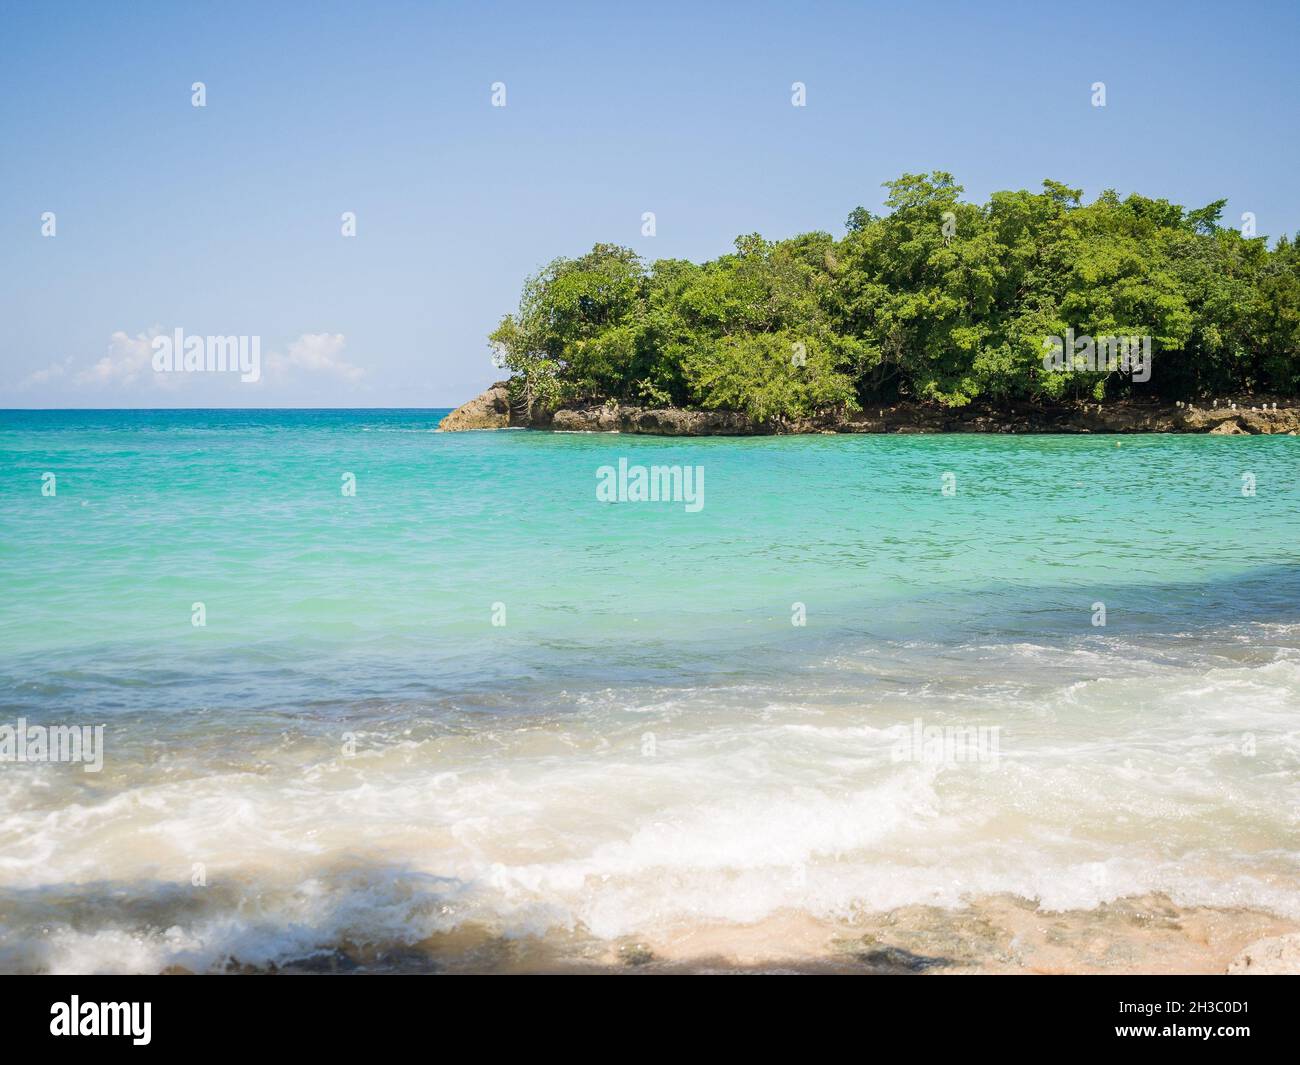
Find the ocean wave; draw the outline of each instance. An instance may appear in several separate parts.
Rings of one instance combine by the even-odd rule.
[[[209,969],[230,963],[279,964],[343,942],[393,946],[476,927],[504,937],[575,935],[606,941],[710,922],[748,923],[791,910],[834,921],[915,904],[953,908],[992,894],[1027,898],[1050,910],[1084,909],[1155,892],[1188,906],[1245,907],[1300,919],[1295,707],[1300,696],[1300,661],[1282,652],[1265,661],[1203,667],[1204,647],[1176,665],[1167,660],[1080,678],[1034,664],[976,684],[930,683],[924,652],[894,650],[895,681],[884,693],[869,685],[781,681],[555,691],[544,709],[430,730],[418,705],[386,704],[348,755],[317,720],[268,742],[254,729],[217,759],[223,735],[196,737],[192,750],[167,754],[130,736],[99,782],[56,766],[28,766],[0,778],[0,968],[25,971]],[[925,729],[998,728],[996,759],[927,758],[912,742]],[[965,660],[977,671],[983,651]]]

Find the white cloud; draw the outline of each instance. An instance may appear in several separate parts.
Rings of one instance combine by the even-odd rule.
[[[319,333],[315,334],[304,334],[289,344],[287,354],[269,353],[266,359],[269,370],[276,375],[284,375],[295,370],[328,374],[350,382],[358,381],[364,374],[364,370],[338,357],[347,343],[344,334]]]
[[[180,373],[154,373],[152,340],[165,331],[158,325],[133,336],[119,329],[110,336],[107,353],[96,361],[77,369],[71,356],[28,375],[18,384],[20,388],[42,386],[67,378],[75,386],[91,388],[127,387],[150,381],[162,389],[175,389],[191,378],[208,376]],[[262,357],[266,368],[281,382],[296,376],[321,374],[351,383],[359,381],[366,371],[340,357],[347,341],[343,334],[307,333],[289,343],[285,353],[270,351]]]
[[[152,374],[152,339],[162,331],[156,326],[147,332],[138,334],[134,338],[121,330],[114,332],[110,338],[108,353],[88,368],[80,371],[73,378],[74,384],[99,386],[110,385],[132,385],[143,374]]]
[[[61,362],[53,363],[43,369],[35,371],[23,378],[19,383],[18,387],[23,389],[37,385],[46,384],[63,377],[71,366],[72,358],[68,357]]]

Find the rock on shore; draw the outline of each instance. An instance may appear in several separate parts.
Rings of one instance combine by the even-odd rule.
[[[544,413],[532,423],[534,428],[548,428],[555,431],[581,431],[615,432],[681,436],[708,435],[749,435],[774,431],[761,426],[741,413],[722,411],[691,411],[671,408],[657,409],[604,405],[586,408],[563,408],[548,415]]]
[[[550,411],[535,405],[532,411],[511,410],[507,382],[499,382],[448,415],[438,427],[442,431],[520,427],[572,432],[612,432],[674,436],[802,434],[814,433],[1111,433],[1156,432],[1232,435],[1281,434],[1300,435],[1300,407],[1290,404],[1272,410],[1272,405],[1200,407],[1124,401],[1101,405],[1092,402],[1046,407],[1020,403],[999,407],[976,405],[958,409],[915,403],[875,406],[851,415],[828,415],[784,423],[763,423],[739,412],[636,407],[614,403],[573,403]]]
[[[507,382],[497,382],[480,395],[454,410],[444,418],[437,428],[441,431],[457,431],[504,428],[510,426],[510,406]]]

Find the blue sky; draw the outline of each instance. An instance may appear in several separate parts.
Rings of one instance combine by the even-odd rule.
[[[474,4],[0,3],[0,407],[301,406],[452,406],[497,378],[484,336],[515,305],[523,278],[556,255],[578,255],[599,240],[627,244],[648,257],[713,258],[746,231],[776,238],[818,228],[839,234],[853,206],[881,209],[881,182],[908,171],[949,169],[973,199],[1055,178],[1094,194],[1110,186],[1197,206],[1226,195],[1229,222],[1252,210],[1262,235],[1299,231],[1300,3],[1084,3]],[[226,374],[154,375],[148,361],[152,331],[260,336],[266,372],[255,385]],[[342,212],[357,213],[357,237],[340,236]],[[807,84],[807,107],[790,106],[792,82]],[[507,107],[491,107],[491,83],[505,82]],[[1092,82],[1106,82],[1107,107],[1092,107]],[[206,83],[207,107],[191,106],[192,82]],[[642,212],[656,212],[656,236],[641,236]],[[42,213],[55,212],[56,236],[42,237]]]

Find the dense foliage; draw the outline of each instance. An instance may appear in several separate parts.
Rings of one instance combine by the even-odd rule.
[[[853,210],[842,240],[821,231],[770,242],[755,234],[737,238],[734,252],[702,264],[670,259],[647,265],[630,249],[601,243],[578,259],[558,258],[526,283],[518,313],[506,317],[490,338],[526,398],[551,402],[587,399],[740,410],[762,419],[786,419],[906,397],[957,407],[975,401],[1106,399],[1143,393],[1168,399],[1248,392],[1296,393],[1300,384],[1300,246],[1284,237],[1270,251],[1266,241],[1220,225],[1224,200],[1193,211],[1162,200],[1105,192],[1085,206],[1080,191],[1046,180],[1042,192],[997,192],[983,205],[965,203],[950,174],[938,172],[888,181],[887,215]],[[1094,336],[1140,335],[1152,338],[1152,379],[1141,385],[1117,370],[1044,370],[1044,341],[1069,329]]]

